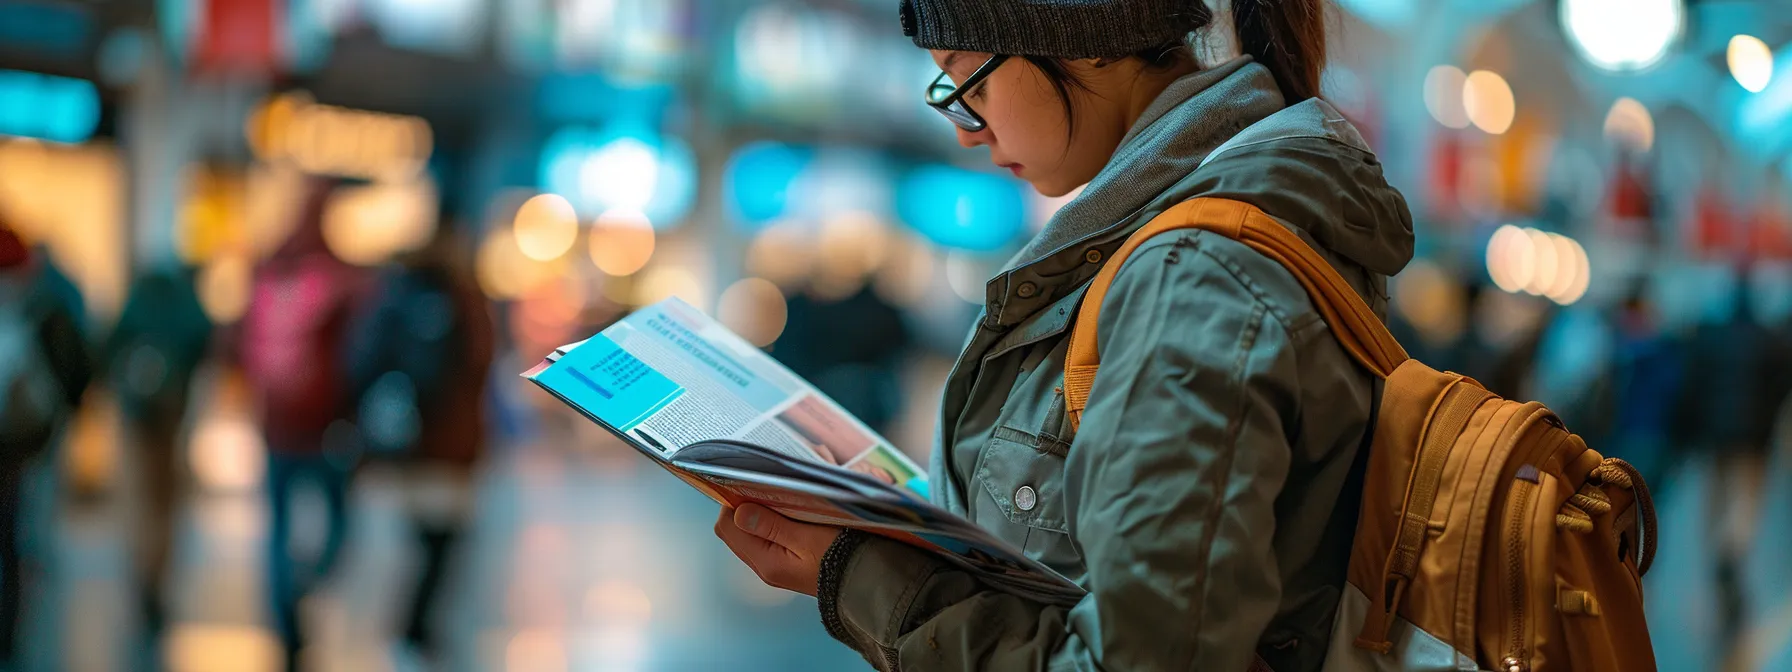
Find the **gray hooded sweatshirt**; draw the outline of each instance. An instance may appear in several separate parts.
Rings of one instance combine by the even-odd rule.
[[[1106,168],[988,286],[986,307],[945,387],[939,438],[931,467],[936,502],[967,517],[1083,586],[1089,594],[1072,607],[1041,604],[991,589],[952,565],[892,540],[866,538],[820,586],[831,631],[883,670],[1245,670],[1257,654],[1279,672],[1320,668],[1346,569],[1361,487],[1358,457],[1371,424],[1375,380],[1343,351],[1295,278],[1274,262],[1217,234],[1185,230],[1153,238],[1130,257],[1116,276],[1097,325],[1101,364],[1079,431],[1071,431],[1060,390],[1070,324],[1085,288],[1107,257],[1150,218],[1184,200],[1211,195],[1250,202],[1295,231],[1326,256],[1379,313],[1385,311],[1385,282],[1411,259],[1411,214],[1356,131],[1330,106],[1316,99],[1286,107],[1268,70],[1245,56],[1172,83],[1135,124]]]

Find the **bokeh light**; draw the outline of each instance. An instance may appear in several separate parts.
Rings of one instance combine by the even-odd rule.
[[[252,267],[245,255],[230,254],[217,256],[202,268],[197,279],[196,291],[206,315],[216,324],[225,325],[234,324],[244,316],[249,303],[251,292]]]
[[[577,215],[570,203],[564,198],[555,194],[541,194],[527,200],[518,210],[512,226],[516,240],[517,248],[528,258],[539,261],[549,261],[559,258],[571,248],[577,237],[579,229]]]
[[[669,264],[667,265],[656,265],[645,272],[636,286],[637,292],[635,299],[636,305],[649,305],[675,296],[699,310],[705,310],[708,305],[708,298],[704,284],[694,271],[682,265]]]
[[[912,308],[922,303],[928,292],[935,284],[935,271],[937,266],[933,249],[924,242],[899,232],[892,232],[888,239],[890,250],[874,281],[874,289],[880,297],[896,306]]]
[[[269,672],[280,668],[280,644],[274,633],[257,626],[195,623],[184,623],[171,628],[163,645],[163,661],[167,669],[188,672]]]
[[[817,296],[830,299],[844,298],[858,292],[872,275],[882,266],[889,251],[887,227],[874,215],[861,211],[849,211],[830,218],[823,224],[816,245],[816,266],[812,289]]]
[[[1536,261],[1534,270],[1522,290],[1533,295],[1543,295],[1546,289],[1555,285],[1559,276],[1563,275],[1562,260],[1553,241],[1552,235],[1535,229],[1525,230]]]
[[[628,581],[612,579],[590,587],[586,593],[584,605],[587,617],[610,626],[627,627],[645,627],[652,618],[652,601],[644,589],[637,584]]]
[[[333,195],[324,215],[323,234],[327,247],[341,260],[361,266],[377,265],[397,254],[422,247],[434,235],[437,219],[435,189],[426,179],[399,182],[379,182],[363,186],[340,189]]]
[[[250,493],[261,484],[265,462],[265,446],[259,429],[246,414],[213,411],[211,416],[197,423],[190,446],[192,470],[197,483],[208,491],[224,493]]]
[[[619,277],[632,275],[644,267],[651,259],[655,245],[655,233],[652,225],[646,216],[638,211],[611,210],[599,217],[588,232],[588,251],[594,266],[607,275]]]
[[[1517,292],[1529,282],[1534,264],[1534,253],[1521,228],[1511,225],[1503,225],[1496,230],[1489,242],[1486,254],[1486,265],[1491,279],[1504,292]]]
[[[806,287],[817,263],[815,245],[810,233],[799,223],[788,220],[762,229],[748,245],[745,262],[746,271],[750,274],[770,280],[788,292],[794,292]]]
[[[416,117],[317,104],[306,92],[289,92],[270,97],[249,115],[244,126],[246,141],[261,161],[275,163],[289,163],[312,173],[395,181],[409,180],[421,173],[433,151],[433,132],[426,120]]]
[[[658,154],[642,140],[623,136],[599,147],[585,158],[580,168],[580,182],[583,194],[594,201],[598,207],[639,211],[646,208],[658,183]]]
[[[1497,287],[1508,293],[1522,293],[1544,297],[1562,305],[1571,305],[1582,298],[1590,286],[1591,270],[1587,252],[1580,243],[1566,236],[1513,225],[1505,225],[1496,230],[1489,242],[1486,254],[1487,272]]]
[[[505,671],[510,672],[566,672],[569,668],[566,637],[558,631],[539,628],[517,632],[505,648]]]
[[[45,74],[0,69],[0,135],[33,138],[61,143],[81,143],[93,135],[100,122],[101,108],[98,90],[91,81]]]
[[[771,345],[783,332],[788,316],[785,297],[776,284],[764,279],[749,277],[736,282],[724,291],[717,302],[716,319],[755,346],[764,347]]]
[[[1462,105],[1470,122],[1477,128],[1487,133],[1495,135],[1503,134],[1511,127],[1516,115],[1516,105],[1513,92],[1506,80],[1498,74],[1488,70],[1478,70],[1466,76],[1462,96]]]
[[[925,166],[914,171],[899,185],[897,196],[898,213],[906,223],[927,238],[944,247],[976,252],[993,252],[1015,241],[1025,228],[1025,203],[1021,184],[1008,178],[946,166]]]
[[[679,137],[661,134],[639,124],[618,122],[598,130],[577,126],[563,128],[548,139],[540,155],[540,182],[544,191],[560,194],[568,199],[578,213],[589,216],[614,210],[642,212],[658,227],[669,228],[680,222],[690,211],[696,195],[696,161],[694,151]]]
[[[1467,75],[1459,68],[1449,65],[1439,65],[1432,68],[1427,74],[1424,82],[1423,97],[1427,110],[1438,123],[1453,129],[1466,129],[1471,123],[1464,105]]]
[[[758,142],[741,147],[729,160],[724,176],[724,189],[736,217],[751,228],[766,224],[785,216],[790,208],[791,189],[814,158],[811,150],[770,142]]]
[[[1459,283],[1447,272],[1431,261],[1420,259],[1413,262],[1394,278],[1393,306],[1419,333],[1427,342],[1438,344],[1449,343],[1462,334],[1467,325],[1467,308]]]
[[[1647,108],[1637,100],[1627,97],[1620,97],[1613,105],[1607,115],[1604,124],[1604,132],[1606,137],[1619,145],[1640,153],[1647,153],[1654,144],[1655,130],[1653,118]]]
[[[987,285],[992,275],[993,264],[966,253],[954,251],[947,254],[945,265],[948,283],[953,293],[966,302],[977,305],[985,304],[987,296]]]
[[[1729,41],[1726,53],[1726,61],[1732,77],[1745,89],[1752,93],[1759,93],[1765,90],[1774,75],[1774,62],[1772,52],[1768,45],[1759,38],[1749,35],[1736,35]]]
[[[499,300],[514,299],[561,275],[565,266],[563,258],[545,262],[532,259],[522,253],[518,246],[516,237],[508,226],[489,231],[480,245],[476,262],[477,276],[481,287],[488,297]]]

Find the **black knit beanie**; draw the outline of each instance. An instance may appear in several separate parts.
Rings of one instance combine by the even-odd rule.
[[[900,8],[903,31],[921,48],[983,52],[1016,56],[1039,56],[1072,59],[1118,57],[1178,42],[1208,24],[1212,17],[1203,0],[902,0]]]

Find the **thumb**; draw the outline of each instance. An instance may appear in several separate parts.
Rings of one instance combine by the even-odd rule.
[[[793,550],[811,548],[819,544],[824,535],[831,536],[831,530],[822,526],[809,525],[792,520],[761,505],[755,504],[744,504],[735,511],[735,524],[750,534],[782,547]]]

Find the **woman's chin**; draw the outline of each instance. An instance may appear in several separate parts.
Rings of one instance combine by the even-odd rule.
[[[1048,180],[1028,180],[1032,187],[1042,196],[1049,198],[1058,198],[1066,195],[1074,190],[1074,186],[1060,184],[1056,181]]]

